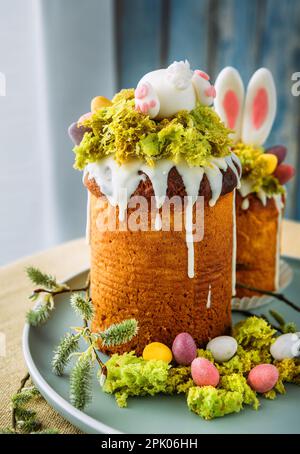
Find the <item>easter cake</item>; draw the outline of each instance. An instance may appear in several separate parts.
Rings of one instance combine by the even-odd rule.
[[[139,355],[149,342],[161,342],[170,347],[177,334],[188,331],[199,345],[205,345],[211,338],[231,332],[231,298],[235,288],[235,189],[239,185],[240,169],[239,160],[231,150],[232,144],[229,132],[211,106],[215,95],[215,90],[204,71],[190,69],[189,62],[175,62],[167,68],[148,73],[138,83],[136,89],[121,90],[111,101],[99,95],[93,99],[90,112],[71,125],[68,132],[75,144],[75,168],[83,171],[83,180],[88,192],[88,213],[87,232],[91,248],[91,297],[95,311],[92,329],[97,331],[128,318],[136,318],[139,326],[139,333],[126,347],[126,351],[134,350]],[[125,347],[100,348],[107,353],[124,353]]]
[[[289,165],[283,163],[286,156],[286,148],[282,146],[275,146],[266,150],[263,146],[268,137],[274,121],[276,110],[276,90],[272,75],[266,68],[261,68],[254,73],[248,85],[245,96],[243,82],[237,70],[231,67],[226,67],[220,73],[215,83],[217,95],[214,103],[215,109],[227,127],[233,131],[231,137],[234,142],[233,151],[240,159],[242,167],[242,174],[241,183],[236,195],[237,253],[237,281],[245,286],[270,291],[279,290],[279,279],[281,224],[285,201],[286,193],[284,185],[294,174],[294,169]],[[238,287],[237,292],[238,297],[253,295],[255,291]]]

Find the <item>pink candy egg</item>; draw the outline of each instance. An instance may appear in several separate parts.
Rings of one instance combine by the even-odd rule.
[[[204,358],[198,357],[192,361],[191,368],[191,372],[194,383],[199,386],[211,386],[215,387],[218,385],[220,378],[218,370],[213,363],[208,360]]]
[[[280,164],[276,169],[273,175],[275,176],[282,185],[288,182],[295,174],[295,168],[292,166],[288,164]]]
[[[80,123],[89,118],[92,116],[92,112],[88,112],[84,114],[79,118],[78,123]]]
[[[287,154],[287,148],[281,145],[277,145],[267,149],[266,150],[265,152],[268,154],[272,154],[276,156],[278,161],[278,164],[281,164],[284,160],[285,159]]]
[[[255,391],[259,393],[264,393],[270,391],[276,384],[279,378],[279,374],[278,370],[274,365],[270,364],[262,364],[253,368],[250,372],[248,376],[248,383],[251,388]]]
[[[196,344],[194,340],[190,334],[184,332],[177,335],[173,342],[172,348],[172,352],[175,359],[178,364],[183,365],[189,365],[196,358],[197,354],[197,349]]]

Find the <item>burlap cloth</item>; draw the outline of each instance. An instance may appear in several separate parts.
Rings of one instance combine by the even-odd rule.
[[[25,314],[31,304],[28,297],[32,289],[32,285],[25,276],[24,269],[31,264],[46,272],[54,275],[61,280],[89,266],[89,257],[88,248],[84,240],[80,239],[62,245],[30,257],[21,260],[10,265],[0,268],[0,336],[3,332],[6,337],[6,356],[0,356],[0,429],[11,426],[10,396],[18,389],[20,380],[27,373],[22,353],[21,340]],[[35,405],[39,419],[45,428],[56,428],[61,433],[79,434],[81,432],[70,424],[52,409],[42,397]],[[282,253],[296,257],[300,257],[300,224],[284,220]]]

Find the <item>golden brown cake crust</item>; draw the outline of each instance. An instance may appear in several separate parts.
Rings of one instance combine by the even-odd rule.
[[[135,350],[139,355],[146,344],[152,341],[159,341],[171,346],[176,335],[181,332],[188,331],[199,345],[203,345],[216,336],[231,332],[232,260],[233,230],[233,192],[220,197],[215,207],[209,207],[205,201],[204,222],[204,237],[202,241],[194,243],[195,255],[195,276],[192,280],[187,274],[188,259],[185,232],[163,231],[134,232],[128,231],[100,231],[97,227],[97,218],[102,216],[99,200],[95,195],[91,195],[91,294],[95,310],[95,315],[92,325],[93,330],[105,329],[110,325],[132,317],[137,318],[139,325],[139,334],[128,344],[117,348],[101,349],[108,353]],[[211,303],[209,308],[208,295],[211,287]]]
[[[236,198],[237,239],[237,282],[253,287],[271,291],[275,290],[276,261],[277,253],[277,232],[280,227],[278,224],[278,210],[274,198],[268,198],[266,206],[253,194],[248,195],[249,207],[247,210],[242,209],[243,198],[237,191]],[[237,288],[237,297],[251,296],[257,293],[240,288]]]

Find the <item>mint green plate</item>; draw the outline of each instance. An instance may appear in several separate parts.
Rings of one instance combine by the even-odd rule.
[[[104,394],[100,388],[95,377],[93,384],[93,401],[83,412],[76,409],[69,403],[69,382],[68,369],[63,377],[57,377],[51,371],[52,351],[69,327],[78,325],[80,321],[70,308],[68,296],[64,295],[57,298],[56,303],[56,308],[50,321],[45,325],[39,328],[33,328],[26,325],[23,334],[23,349],[26,362],[33,381],[47,401],[64,417],[84,432],[89,433],[106,433],[113,434],[117,433],[166,434],[205,434],[228,433],[232,434],[245,433],[249,434],[268,433],[300,433],[300,389],[294,385],[287,385],[287,395],[279,396],[274,402],[261,398],[261,406],[257,412],[248,407],[242,412],[210,421],[205,421],[188,410],[185,396],[159,396],[144,398],[131,398],[127,409],[119,409],[113,396]],[[300,314],[282,303],[276,301],[252,312],[267,314],[270,308],[277,310],[289,321],[294,320],[300,328]],[[285,292],[294,302],[299,303],[300,287],[300,261],[293,259],[286,259],[294,271],[294,279]],[[73,287],[79,287],[84,284],[87,272],[85,271],[69,279],[68,283]],[[244,317],[234,314],[234,323]]]

